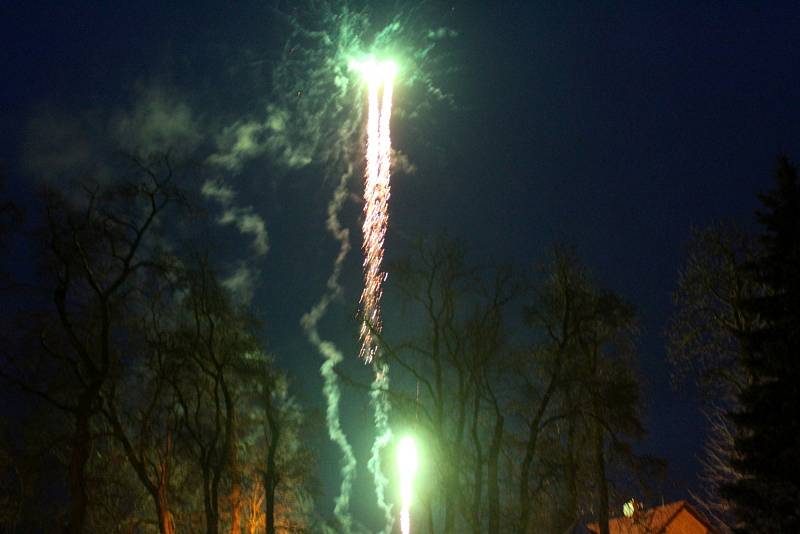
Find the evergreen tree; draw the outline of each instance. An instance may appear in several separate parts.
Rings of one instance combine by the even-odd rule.
[[[759,296],[747,299],[743,307],[759,317],[759,326],[743,335],[743,365],[752,379],[740,396],[740,409],[731,416],[738,428],[733,466],[742,476],[724,488],[724,493],[732,502],[737,521],[735,532],[759,533],[800,532],[800,377],[800,194],[796,169],[781,157],[776,175],[778,187],[759,197],[764,207],[758,214],[758,222],[763,226],[762,241],[763,253],[745,266],[746,272],[762,289]]]

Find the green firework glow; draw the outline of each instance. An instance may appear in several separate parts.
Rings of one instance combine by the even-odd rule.
[[[405,436],[399,442],[397,448],[397,456],[398,472],[400,480],[401,506],[400,520],[401,530],[403,534],[410,534],[410,509],[413,497],[413,481],[418,468],[418,461],[416,444],[414,439],[409,436]]]
[[[404,99],[397,113],[411,120],[425,117],[423,111],[438,102],[452,103],[452,96],[437,83],[437,76],[448,72],[440,46],[456,33],[430,21],[442,18],[416,8],[404,10],[383,24],[376,24],[365,9],[357,9],[347,2],[311,0],[305,4],[293,4],[284,17],[288,34],[281,56],[272,69],[272,90],[262,118],[231,124],[220,141],[221,159],[231,165],[240,164],[242,159],[266,152],[287,170],[313,166],[324,179],[335,178],[336,187],[327,211],[326,229],[339,245],[324,295],[303,318],[302,323],[309,340],[323,358],[321,369],[327,406],[326,417],[330,437],[342,454],[340,491],[335,500],[336,531],[348,533],[354,528],[349,504],[357,463],[340,420],[339,409],[341,391],[335,367],[344,357],[331,341],[323,336],[318,327],[330,305],[344,294],[341,279],[342,267],[351,247],[348,225],[340,221],[340,213],[348,198],[351,181],[360,174],[365,134],[364,105],[369,84],[365,84],[363,74],[352,68],[355,63],[376,57],[374,72],[383,76],[401,71],[396,86],[406,94],[413,92],[414,98]],[[385,533],[392,530],[391,505],[385,501],[387,479],[381,468],[380,453],[392,439],[389,424],[390,405],[385,393],[388,383],[388,369],[380,364],[369,398],[375,412],[376,438],[368,466],[373,475],[378,503],[386,518]]]

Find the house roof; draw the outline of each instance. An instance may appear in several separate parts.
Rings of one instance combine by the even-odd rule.
[[[706,520],[693,509],[684,499],[676,502],[643,510],[632,518],[624,517],[614,518],[609,521],[609,534],[659,534],[665,532],[666,528],[681,511],[685,509],[690,513],[711,531]],[[598,522],[587,524],[587,529],[593,533],[600,533]]]

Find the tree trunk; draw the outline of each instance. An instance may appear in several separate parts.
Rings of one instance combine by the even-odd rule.
[[[609,534],[609,502],[608,487],[606,477],[604,450],[604,436],[602,426],[597,422],[595,434],[595,440],[596,474],[597,478],[596,483],[598,487],[598,523],[601,534]]]
[[[483,468],[483,456],[478,427],[479,419],[480,397],[477,392],[474,397],[473,412],[473,416],[471,432],[476,454],[474,473],[474,488],[472,508],[472,525],[474,534],[480,534],[482,530],[481,505],[482,504]]]
[[[456,423],[449,462],[447,471],[448,475],[447,492],[445,500],[445,518],[444,533],[449,534],[454,532],[456,516],[458,511],[457,507],[462,501],[455,499],[461,492],[459,488],[459,475],[462,471],[462,444],[466,422],[466,409],[467,401],[464,384],[463,371],[459,368],[459,379]]]
[[[206,523],[206,534],[216,534],[218,525],[217,516],[214,506],[215,502],[215,496],[212,490],[212,480],[210,471],[209,460],[202,458],[203,468],[203,494],[204,512]]]
[[[539,427],[537,423],[533,422],[529,428],[529,436],[526,446],[526,450],[521,467],[520,474],[519,500],[520,502],[520,514],[518,524],[519,532],[527,532],[530,514],[530,496],[528,495],[530,471],[535,454],[536,445],[538,440]]]
[[[567,497],[565,507],[566,521],[569,525],[577,519],[577,501],[578,497],[577,480],[577,460],[575,451],[576,445],[575,435],[576,425],[574,418],[570,418],[568,423],[567,442],[566,482],[567,488]]]
[[[271,470],[268,466],[268,471],[266,472],[264,477],[265,499],[265,516],[266,534],[275,534],[275,503],[276,489],[278,484],[277,475],[274,471],[274,466]]]
[[[210,514],[207,518],[207,534],[219,534],[219,526],[220,514],[219,510],[220,504],[220,485],[223,475],[226,471],[235,469],[237,438],[236,412],[233,398],[225,378],[225,372],[221,364],[216,364],[216,386],[222,394],[224,409],[224,436],[221,450],[222,456],[216,459],[212,464],[212,472],[210,498]],[[219,404],[217,408],[219,414]]]
[[[108,409],[104,410],[104,414],[113,431],[113,436],[122,446],[129,464],[133,469],[139,481],[151,497],[155,507],[160,534],[174,534],[175,529],[172,515],[170,511],[168,497],[170,473],[170,460],[172,453],[172,431],[168,430],[166,440],[166,446],[163,457],[159,464],[159,469],[155,472],[156,480],[152,480],[148,477],[151,472],[143,455],[139,456],[128,438],[118,417],[113,404],[109,404]]]
[[[426,511],[428,527],[428,534],[435,534],[434,524],[433,509],[431,501],[432,501],[429,494],[429,498],[425,502]]]
[[[89,457],[91,445],[91,437],[89,427],[90,410],[91,400],[87,391],[81,397],[76,415],[76,429],[71,453],[69,473],[70,505],[68,532],[72,534],[82,534],[84,529],[88,499],[85,472]]]
[[[267,454],[267,464],[264,476],[265,506],[265,512],[266,534],[275,534],[275,501],[276,491],[279,481],[279,477],[277,471],[277,452],[280,444],[281,432],[281,425],[275,412],[269,392],[268,392],[265,399],[266,403],[266,410],[268,427],[270,436]]]
[[[457,512],[457,501],[456,497],[460,494],[459,485],[459,474],[461,471],[461,450],[465,424],[466,419],[465,414],[465,409],[466,399],[460,399],[458,411],[456,418],[456,424],[455,433],[453,441],[450,445],[450,450],[449,459],[446,466],[446,477],[444,503],[445,509],[445,515],[443,532],[446,534],[452,534],[455,530],[455,523]],[[442,440],[443,445],[446,440]]]
[[[207,528],[206,530],[207,534],[218,534],[219,530],[219,517],[217,512],[213,511],[207,517]]]
[[[454,507],[456,492],[458,491],[456,487],[456,478],[454,475],[452,467],[448,466],[446,469],[446,481],[444,489],[445,493],[444,498],[444,511],[445,513],[443,529],[443,534],[451,534],[454,532],[455,518],[455,507]]]
[[[558,382],[559,373],[557,369],[551,377],[547,388],[536,413],[529,425],[529,432],[525,454],[521,467],[520,474],[519,498],[520,514],[518,522],[518,528],[519,532],[527,532],[530,515],[530,497],[528,494],[530,473],[536,449],[541,423],[555,389]]]
[[[232,482],[230,495],[231,511],[231,522],[229,534],[241,534],[241,487],[239,479]]]
[[[230,523],[229,534],[242,534],[241,529],[242,493],[241,481],[242,477],[241,468],[239,460],[238,449],[235,444],[229,448],[228,454],[229,460],[229,474],[231,481],[231,487],[229,495],[230,509]]]
[[[159,530],[160,534],[174,534],[175,530],[172,515],[169,509],[169,505],[167,495],[167,488],[163,486],[158,488],[156,503],[156,508],[158,519]]]
[[[487,471],[487,486],[489,506],[489,532],[500,533],[500,516],[499,493],[498,470],[498,461],[502,440],[504,424],[504,417],[497,408],[496,413],[496,419],[491,443],[489,453]]]
[[[228,460],[228,470],[231,481],[231,487],[229,495],[230,509],[230,525],[229,534],[241,534],[242,489],[241,484],[242,475],[237,443],[238,441],[236,419],[236,414],[232,406],[226,411],[226,416],[232,419],[232,424],[227,425],[227,430],[230,434],[228,440],[228,450],[225,452]],[[226,394],[226,404],[233,402],[233,398]]]
[[[219,515],[217,495],[215,493],[212,497],[212,505],[207,516],[207,523],[206,528],[207,534],[219,534]]]

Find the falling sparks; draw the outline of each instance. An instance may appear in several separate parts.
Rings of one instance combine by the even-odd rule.
[[[391,118],[393,83],[396,67],[392,62],[379,63],[371,60],[352,65],[365,75],[368,83],[368,109],[366,171],[365,175],[363,236],[364,270],[364,286],[360,300],[362,319],[360,330],[361,347],[359,355],[367,364],[373,360],[378,350],[377,336],[382,328],[380,304],[386,274],[381,269],[384,252],[384,244],[388,221],[388,205],[390,194],[390,170],[391,148],[390,123]]]
[[[368,103],[366,162],[364,199],[363,246],[364,286],[360,300],[361,316],[360,338],[361,342],[359,357],[366,363],[372,362],[376,373],[370,392],[371,402],[374,408],[377,434],[368,466],[373,475],[378,505],[384,512],[386,520],[384,533],[392,532],[393,522],[392,506],[384,499],[388,481],[381,468],[381,452],[391,439],[392,434],[388,424],[390,405],[385,393],[388,386],[388,365],[380,360],[373,362],[378,352],[378,336],[382,328],[380,308],[382,287],[387,275],[381,271],[384,249],[384,243],[388,221],[388,205],[390,193],[391,140],[390,129],[394,77],[397,69],[393,62],[378,63],[373,59],[363,62],[351,62],[351,68],[360,71],[367,81]]]

